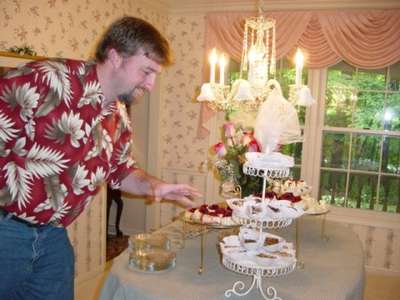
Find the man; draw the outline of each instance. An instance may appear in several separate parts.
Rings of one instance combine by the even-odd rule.
[[[163,199],[174,200],[184,206],[191,206],[193,197],[200,195],[194,188],[183,184],[168,184],[148,175],[137,167],[130,155],[131,129],[124,106],[114,99],[128,101],[153,88],[156,75],[172,61],[168,43],[156,29],[145,21],[130,17],[125,17],[112,24],[103,37],[96,51],[96,62],[86,62],[70,60],[54,60],[33,62],[8,73],[0,79],[0,299],[73,299],[73,288],[74,265],[73,252],[65,229],[83,210],[95,196],[101,183],[105,181],[113,187],[130,193],[152,197],[157,201]]]

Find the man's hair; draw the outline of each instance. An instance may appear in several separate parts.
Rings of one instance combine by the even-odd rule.
[[[168,42],[154,26],[144,20],[127,16],[117,20],[107,29],[99,43],[96,50],[96,60],[102,63],[107,59],[108,51],[109,49],[114,48],[121,56],[128,57],[137,54],[140,49],[144,50],[144,55],[162,65],[163,66],[169,66],[172,62],[172,53]]]

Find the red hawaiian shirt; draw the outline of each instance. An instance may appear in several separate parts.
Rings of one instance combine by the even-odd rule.
[[[67,226],[79,215],[95,196],[102,182],[107,181],[114,188],[118,188],[122,179],[128,175],[135,167],[135,163],[130,154],[132,140],[129,119],[124,106],[118,102],[111,108],[102,110],[103,96],[97,76],[95,64],[72,60],[49,60],[29,63],[0,77],[0,208],[34,224],[53,224]]]

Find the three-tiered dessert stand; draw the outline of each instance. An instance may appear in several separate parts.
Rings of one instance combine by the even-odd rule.
[[[296,266],[297,259],[292,260],[278,266],[257,265],[252,262],[240,261],[236,261],[227,255],[223,255],[222,264],[228,269],[237,273],[246,275],[253,276],[252,284],[246,289],[244,282],[240,281],[235,282],[232,288],[225,291],[225,296],[229,297],[233,294],[237,296],[244,296],[248,294],[255,288],[259,290],[264,299],[269,300],[281,300],[278,296],[275,288],[271,286],[267,288],[265,294],[262,284],[262,277],[277,277],[286,275],[292,272]],[[237,215],[234,210],[232,218],[243,227],[252,228],[261,232],[265,230],[283,228],[289,226],[294,219],[290,217],[274,218],[255,218]],[[289,167],[260,168],[253,165],[248,161],[243,166],[243,172],[250,176],[255,176],[263,178],[262,201],[269,201],[265,199],[267,178],[280,179],[288,177],[290,171]],[[296,249],[298,244],[296,240]],[[296,257],[297,258],[297,250]]]

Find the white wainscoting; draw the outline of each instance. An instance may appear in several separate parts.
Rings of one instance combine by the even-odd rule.
[[[366,269],[374,272],[383,273],[400,276],[400,214],[377,212],[358,209],[350,209],[334,207],[327,216],[327,219],[345,224],[358,235],[360,240],[363,245],[365,262]]]
[[[75,281],[76,285],[93,277],[103,272],[105,267],[106,259],[106,190],[104,185],[102,188],[90,204],[84,211],[68,228],[68,234],[74,249],[75,259]]]

